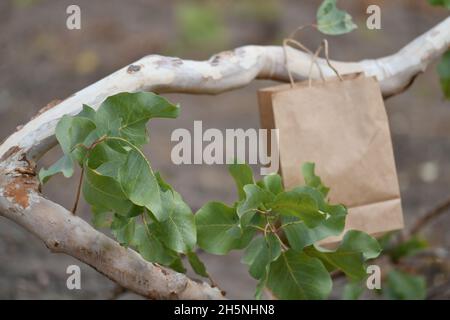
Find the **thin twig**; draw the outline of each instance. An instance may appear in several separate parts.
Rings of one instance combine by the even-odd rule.
[[[72,209],[72,214],[75,215],[76,213],[77,207],[78,205],[81,192],[81,188],[83,180],[84,172],[84,164],[81,168],[81,170],[79,182],[77,188],[77,190],[75,202]]]
[[[270,228],[272,232],[278,240],[279,241],[281,246],[284,251],[290,250],[289,249],[284,243],[277,233],[275,228],[270,223]]]
[[[439,205],[425,214],[415,222],[411,229],[410,228],[409,236],[415,235],[416,234],[424,227],[430,222],[437,217],[446,212],[450,209],[450,197],[443,202]]]
[[[83,160],[83,164],[81,167],[81,172],[79,182],[77,188],[77,192],[75,202],[73,206],[72,211],[73,215],[77,214],[76,213],[76,210],[78,205],[81,192],[81,188],[84,175],[84,171],[85,167],[86,164],[84,160],[88,158],[92,149],[96,147],[97,145],[101,143],[108,137],[104,136],[103,136],[93,142],[91,146],[87,147],[86,146],[82,144],[78,144],[73,147],[70,152],[72,152],[75,148],[79,146],[84,147],[87,151],[86,155],[85,155]]]
[[[248,227],[251,227],[263,232],[267,231],[263,228],[259,226],[253,225],[248,225]]]
[[[264,237],[268,236],[267,235],[267,231],[270,224],[271,223],[267,222],[264,229]]]
[[[280,225],[277,229],[277,231],[281,230],[286,227],[291,225],[303,223],[304,222],[299,220],[297,221],[287,222],[287,223]]]

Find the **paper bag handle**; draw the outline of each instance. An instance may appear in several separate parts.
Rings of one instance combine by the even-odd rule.
[[[308,78],[308,84],[311,88],[312,78],[311,80],[312,68],[313,64],[317,64],[322,81],[326,82],[321,66],[317,61],[317,57],[318,57],[322,49],[324,49],[325,55],[326,60],[329,67],[334,71],[338,78],[342,81],[343,79],[339,73],[330,62],[329,57],[329,52],[328,41],[325,39],[323,39],[321,44],[318,48],[314,53],[301,43],[294,39],[297,32],[308,26],[301,26],[291,33],[289,37],[283,40],[283,47],[285,58],[286,69],[287,69],[290,82],[292,89],[294,86],[294,81],[291,70],[289,66],[287,52],[287,45],[293,44],[302,50],[310,54],[312,58],[311,59],[311,64],[309,69]]]

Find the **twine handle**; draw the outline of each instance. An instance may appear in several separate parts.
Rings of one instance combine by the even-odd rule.
[[[333,66],[332,65],[329,59],[329,52],[328,41],[325,39],[323,39],[322,42],[324,47],[325,55],[326,60],[328,65],[335,73],[340,80],[341,81],[343,81],[343,79],[337,69]]]
[[[318,57],[322,49],[324,49],[325,55],[326,60],[328,65],[333,71],[341,81],[343,81],[342,77],[337,70],[331,63],[329,59],[329,50],[328,41],[325,39],[322,40],[321,44],[314,53],[305,46],[300,42],[294,39],[295,35],[300,31],[307,27],[312,27],[312,25],[308,25],[304,26],[300,26],[289,35],[289,37],[283,40],[283,49],[284,53],[286,70],[287,70],[291,86],[293,88],[295,83],[292,74],[292,72],[289,66],[289,61],[287,53],[287,47],[290,45],[295,45],[298,49],[302,50],[307,53],[311,56],[311,64],[309,69],[308,78],[308,84],[311,88],[312,80],[312,65],[316,64],[320,74],[322,81],[325,82],[326,80],[323,73],[322,69],[320,65],[317,61],[317,57]]]

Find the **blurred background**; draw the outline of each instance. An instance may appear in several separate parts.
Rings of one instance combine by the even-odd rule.
[[[239,0],[198,1],[148,0],[121,1],[117,0],[1,0],[0,8],[0,141],[30,119],[41,108],[54,99],[62,99],[143,56],[153,53],[180,57],[184,59],[208,59],[213,53],[248,44],[278,45],[296,26],[313,23],[320,1],[306,0]],[[409,90],[386,101],[402,195],[406,226],[410,225],[419,217],[449,197],[450,177],[450,103],[443,99],[434,63],[417,79]],[[167,94],[170,100],[181,104],[182,111],[179,119],[153,121],[150,128],[151,142],[146,152],[156,170],[160,171],[195,210],[207,201],[215,199],[231,203],[236,197],[234,184],[225,166],[192,165],[179,167],[172,164],[170,160],[172,130],[180,127],[192,130],[194,120],[202,120],[205,128],[259,128],[256,89],[275,84],[269,81],[257,81],[247,87],[217,96]],[[91,268],[68,256],[50,253],[39,240],[10,221],[0,216],[0,299],[103,299],[112,297],[115,284]],[[432,7],[424,0],[371,1],[341,0],[338,6],[350,13],[360,28],[347,35],[329,38],[332,59],[349,61],[390,55],[449,15],[443,7]],[[421,231],[429,245],[420,258],[419,272],[427,279],[429,298],[450,298],[449,269],[450,215],[442,215]],[[228,294],[229,298],[252,298],[255,284],[241,263],[239,251],[226,256],[201,255],[213,277]],[[73,204],[77,178],[56,177],[44,187],[45,195],[68,208]],[[77,263],[82,269],[82,290],[69,291],[66,287],[66,267]],[[368,30],[365,25],[367,7],[370,3],[381,6],[381,30]],[[81,30],[67,30],[66,25],[66,7],[74,3],[81,7]],[[323,35],[309,30],[301,35],[303,42],[311,48],[317,47]],[[48,166],[61,154],[56,147],[42,159],[39,166]],[[90,210],[83,202],[77,213],[90,222]],[[137,298],[132,293],[124,293],[120,299]],[[332,297],[339,298],[339,292],[335,292]]]

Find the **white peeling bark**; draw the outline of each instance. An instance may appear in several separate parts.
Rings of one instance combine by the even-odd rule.
[[[0,146],[0,158],[10,147],[17,146],[28,153],[29,158],[36,159],[55,144],[54,131],[57,121],[65,114],[77,114],[85,103],[96,109],[106,97],[124,91],[132,92],[137,91],[176,92],[210,94],[215,94],[247,85],[254,79],[270,79],[286,81],[288,79],[283,49],[275,46],[244,46],[231,51],[219,53],[207,61],[194,61],[153,55],[147,56],[93,84],[73,95],[29,122],[23,128],[12,135]],[[417,38],[395,54],[382,58],[357,62],[331,62],[341,74],[363,72],[368,76],[377,76],[384,96],[389,96],[402,91],[416,75],[424,70],[430,62],[441,55],[450,45],[450,16],[432,29]],[[295,79],[304,79],[308,74],[311,62],[309,55],[288,47],[289,64]],[[326,76],[335,75],[324,60],[318,60]],[[312,78],[318,78],[318,69],[313,67]]]
[[[35,162],[56,143],[54,132],[56,124],[64,114],[77,114],[85,103],[96,109],[106,97],[124,91],[132,92],[136,91],[177,92],[205,94],[215,94],[247,85],[254,79],[288,80],[283,49],[275,46],[246,46],[230,51],[219,53],[207,61],[195,61],[152,55],[143,58],[80,91],[39,115],[9,137],[0,146],[0,214],[18,223],[41,239],[53,251],[66,253],[90,265],[124,287],[150,298],[177,298],[181,299],[224,298],[218,290],[205,284],[193,282],[183,275],[144,261],[136,252],[124,248],[60,206],[42,197],[35,175]],[[385,97],[401,92],[408,87],[416,75],[424,70],[430,62],[440,56],[450,45],[450,16],[438,25],[417,38],[395,54],[383,58],[353,62],[331,62],[341,74],[361,72],[378,79]],[[307,54],[288,48],[287,53],[290,68],[295,79],[304,79],[308,76],[311,60]],[[335,75],[323,59],[317,60],[326,76]],[[312,78],[319,78],[318,68],[313,67]]]

